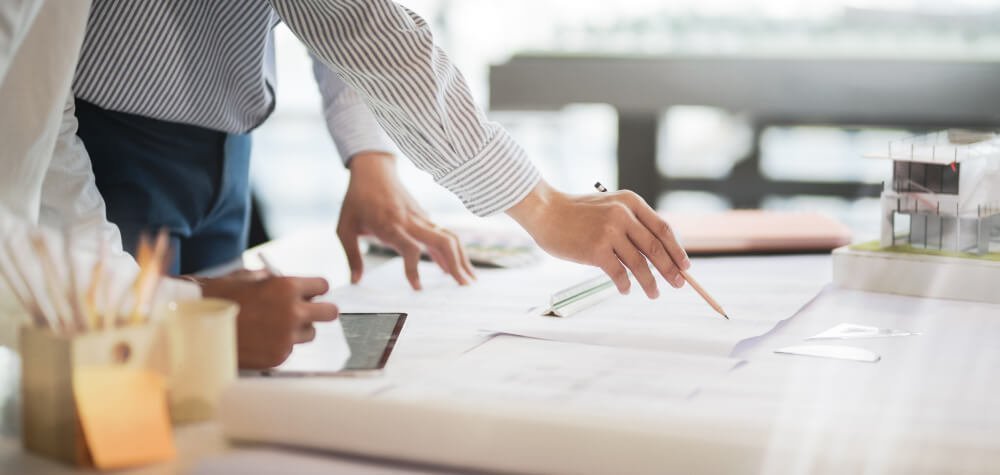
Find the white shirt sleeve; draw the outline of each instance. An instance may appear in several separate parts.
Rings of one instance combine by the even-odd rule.
[[[101,236],[111,240],[113,253],[122,253],[121,237],[117,226],[107,220],[104,200],[97,188],[89,157],[82,141],[76,134],[78,124],[73,100],[71,95],[65,103],[63,114],[51,161],[46,173],[42,186],[39,221],[42,226],[58,229],[70,228],[74,234],[86,236]]]
[[[30,233],[42,231],[60,254],[59,265],[67,266],[72,261],[78,270],[93,263],[99,231],[112,241],[118,252],[110,257],[109,267],[123,280],[123,291],[139,268],[130,256],[122,251],[119,231],[106,219],[103,199],[97,190],[88,155],[76,133],[77,124],[68,91],[89,2],[69,2],[22,0],[3,0],[0,4],[0,95],[3,99],[0,109],[0,161],[3,185],[0,201],[0,263],[5,277],[0,280],[0,344],[11,346],[16,343],[16,330],[26,312],[10,287],[9,279],[18,279],[16,285],[29,281],[42,286],[41,267],[28,245]],[[193,283],[168,279],[157,294],[157,299],[196,298],[201,295],[199,287]],[[72,227],[70,250],[61,244],[63,232]],[[21,273],[12,274],[9,263],[12,256],[20,262]]]
[[[323,114],[329,131],[344,165],[348,166],[351,158],[360,152],[375,152],[394,153],[395,147],[361,97],[359,93],[344,83],[338,75],[314,56],[310,55],[313,61],[313,71],[322,99]]]
[[[435,45],[428,24],[419,16],[390,0],[270,0],[282,20],[321,61],[335,71],[345,83],[359,93],[384,129],[412,162],[459,197],[470,211],[482,216],[504,211],[521,201],[539,181],[540,175],[523,150],[500,125],[487,119],[473,101],[471,93],[463,77],[444,52]]]
[[[2,84],[8,68],[12,62],[14,55],[25,35],[30,28],[43,2],[39,0],[3,0],[0,4],[0,84]]]

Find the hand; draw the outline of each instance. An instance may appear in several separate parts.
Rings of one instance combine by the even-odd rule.
[[[341,211],[337,232],[346,253],[351,271],[351,283],[357,283],[363,274],[363,263],[357,239],[363,235],[373,235],[394,249],[403,257],[406,277],[413,288],[419,290],[421,286],[418,271],[418,265],[422,249],[426,248],[427,252],[438,266],[453,277],[460,285],[466,285],[475,279],[471,264],[459,240],[455,234],[432,223],[398,180],[395,167],[395,158],[391,155],[379,153],[361,153],[353,157],[350,163],[351,178]]]
[[[240,311],[237,317],[237,342],[239,367],[249,369],[264,369],[274,367],[285,361],[292,350],[293,345],[311,341],[315,336],[314,322],[335,320],[338,315],[338,308],[332,303],[310,302],[312,298],[328,292],[328,284],[323,278],[274,277],[262,272],[239,271],[226,277],[200,280],[204,297],[217,297],[234,301],[240,305]]]
[[[691,264],[668,224],[637,195],[629,191],[573,196],[552,189],[543,179],[526,198],[506,212],[521,224],[542,248],[554,256],[579,263],[597,266],[610,276],[622,294],[628,294],[631,282],[625,268],[630,270],[649,298],[656,298],[659,294],[649,263],[674,287],[683,287],[684,281],[679,269],[687,270]]]

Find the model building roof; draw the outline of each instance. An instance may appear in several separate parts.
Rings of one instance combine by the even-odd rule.
[[[996,133],[955,129],[941,131],[907,138],[890,142],[884,152],[865,155],[869,158],[877,158],[893,160],[945,165],[976,159],[1000,159],[1000,136]]]

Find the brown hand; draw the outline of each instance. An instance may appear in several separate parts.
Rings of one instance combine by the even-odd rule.
[[[331,321],[338,317],[338,308],[332,303],[311,302],[313,298],[327,292],[329,284],[322,278],[277,277],[257,273],[244,273],[216,279],[201,280],[203,296],[223,298],[237,302],[240,306],[240,312],[237,318],[237,334],[239,367],[249,369],[265,369],[279,365],[287,358],[295,344],[311,341],[315,336],[314,322]]]

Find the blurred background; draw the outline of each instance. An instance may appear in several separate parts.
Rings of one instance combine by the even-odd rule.
[[[821,109],[839,101],[824,91],[783,106],[780,116],[761,119],[760,91],[738,77],[716,78],[724,100],[674,102],[671,88],[649,79],[623,93],[616,60],[626,59],[637,68],[669,68],[675,59],[709,58],[737,76],[745,58],[815,61],[830,70],[835,86],[843,76],[845,97],[869,84],[851,84],[856,69],[878,70],[882,64],[913,66],[913,76],[921,77],[923,67],[945,66],[944,78],[963,75],[963,69],[1000,60],[1000,2],[908,0],[877,1],[781,0],[736,2],[725,0],[618,0],[614,2],[575,0],[402,0],[403,4],[428,20],[440,44],[465,75],[480,103],[522,143],[548,180],[565,191],[590,192],[596,179],[614,186],[645,187],[643,194],[663,210],[698,211],[751,207],[821,211],[850,225],[857,241],[878,238],[878,185],[892,174],[887,162],[862,158],[863,154],[884,149],[888,141],[941,126],[993,126],[1000,122],[1000,109],[981,110],[993,97],[977,102],[974,90],[969,105],[936,117],[933,113],[955,102],[944,93],[957,94],[963,83],[939,80],[912,90],[894,87],[894,79],[870,81],[889,92],[899,92],[912,107],[885,119]],[[335,224],[348,177],[325,128],[306,50],[283,25],[276,30],[278,76],[276,113],[254,134],[253,181],[265,227],[273,239],[310,227]],[[403,159],[400,170],[409,189],[435,218],[466,213],[458,200]],[[572,81],[581,98],[562,97],[549,105],[544,91],[561,85],[545,84],[546,72],[571,69],[582,58],[603,74]],[[517,68],[519,57],[533,60]],[[538,73],[535,84],[525,71]],[[650,97],[637,112],[635,104]],[[864,67],[843,60],[862,60]]]

